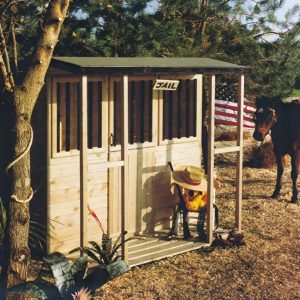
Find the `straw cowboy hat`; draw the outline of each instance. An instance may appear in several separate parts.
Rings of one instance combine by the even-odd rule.
[[[204,172],[201,168],[193,166],[182,166],[177,168],[173,171],[172,176],[173,181],[179,185],[180,186],[191,190],[198,191],[206,191],[207,189],[207,182],[204,177]]]

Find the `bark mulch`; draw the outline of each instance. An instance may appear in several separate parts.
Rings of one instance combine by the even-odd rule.
[[[243,171],[243,232],[246,246],[227,248],[211,248],[190,252],[139,267],[132,268],[130,272],[107,283],[98,290],[95,299],[300,299],[300,205],[290,204],[291,194],[290,168],[285,172],[284,177],[285,182],[280,198],[276,200],[270,199],[275,183],[276,169],[256,169],[245,167]],[[234,220],[235,167],[229,163],[218,164],[216,169],[222,182],[221,188],[217,190],[217,204],[219,208],[220,220],[220,226],[226,228],[233,227]]]

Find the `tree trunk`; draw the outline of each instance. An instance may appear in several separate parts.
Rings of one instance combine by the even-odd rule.
[[[15,162],[8,171],[10,175],[10,188],[8,231],[8,256],[7,285],[9,287],[17,284],[23,281],[27,278],[27,265],[30,258],[30,252],[28,244],[29,224],[30,219],[29,208],[29,202],[25,201],[31,197],[30,160],[29,148],[32,137],[30,122],[31,110],[26,114],[20,111],[20,106],[17,106],[11,120],[11,130],[12,144],[11,152],[14,158],[18,158],[21,154],[26,153],[21,159]],[[18,98],[23,102],[20,98],[19,94],[15,92],[13,101],[16,103]]]
[[[13,86],[11,91],[8,91],[7,114],[10,118],[9,134],[10,138],[10,145],[9,153],[12,158],[7,168],[7,172],[9,175],[9,194],[6,200],[8,211],[8,241],[6,244],[6,278],[4,278],[7,287],[18,284],[27,278],[27,270],[30,257],[30,252],[28,244],[29,226],[30,217],[29,208],[29,202],[32,196],[30,169],[30,150],[33,134],[30,123],[31,115],[42,87],[43,87],[45,78],[62,25],[67,13],[69,5],[69,0],[50,0],[48,8],[42,26],[41,36],[37,44],[36,49],[31,64],[26,72],[23,80],[19,86]]]

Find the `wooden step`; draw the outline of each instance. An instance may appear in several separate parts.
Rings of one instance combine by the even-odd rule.
[[[204,247],[208,247],[210,245],[208,243],[198,242],[193,240],[184,240],[181,238],[175,238],[170,241],[166,241],[160,238],[152,237],[147,237],[147,238],[136,240],[130,241],[128,246],[129,256],[128,263],[130,267],[136,266],[158,260],[169,257]]]

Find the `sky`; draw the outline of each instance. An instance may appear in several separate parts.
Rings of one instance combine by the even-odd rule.
[[[286,1],[283,7],[278,13],[278,17],[283,18],[285,13],[287,12],[287,10],[291,8],[295,5],[300,5],[300,0],[286,0]],[[151,12],[155,12],[158,6],[158,4],[156,0],[152,0],[148,5],[148,7],[147,11]]]
[[[283,7],[278,13],[278,17],[283,17],[287,10],[298,4],[299,5],[300,5],[300,1],[298,0],[287,0]]]

